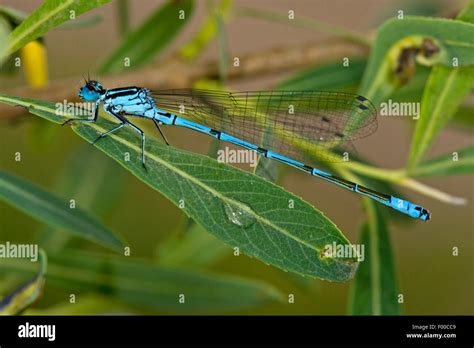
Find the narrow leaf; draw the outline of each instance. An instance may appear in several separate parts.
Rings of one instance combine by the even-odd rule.
[[[111,248],[117,250],[123,247],[121,240],[94,218],[79,208],[70,209],[69,202],[56,196],[29,182],[0,170],[0,199],[22,211],[26,214],[56,228],[62,228],[78,236]]]
[[[4,17],[0,16],[0,66],[3,70],[2,64],[3,66],[3,58],[1,57],[5,57],[4,52],[6,51],[7,47],[7,39],[10,33],[11,29],[10,25],[7,20]]]
[[[360,244],[364,246],[365,254],[365,260],[361,262],[355,278],[351,288],[350,303],[350,314],[355,315],[396,315],[400,314],[400,308],[397,297],[398,291],[398,286],[388,228],[386,222],[386,218],[379,207],[373,202],[366,200],[367,207],[369,218],[368,222],[362,225]]]
[[[27,18],[14,30],[10,36],[7,51],[7,55],[16,51],[29,42],[38,38],[53,28],[65,22],[77,17],[83,13],[110,2],[110,0],[46,0]]]
[[[410,172],[418,164],[433,142],[441,130],[447,123],[455,113],[458,107],[465,97],[474,86],[474,66],[468,67],[449,68],[440,65],[433,68],[426,85],[421,103],[420,117],[417,122],[413,137],[407,167]]]
[[[20,313],[36,301],[40,296],[42,292],[45,280],[47,265],[47,258],[45,252],[39,249],[39,257],[40,269],[33,278],[21,285],[0,301],[0,315],[15,315]]]
[[[214,274],[160,267],[152,263],[131,259],[127,257],[113,257],[101,254],[77,252],[72,250],[58,254],[50,254],[49,259],[47,285],[68,290],[73,289],[78,292],[105,295],[110,299],[114,299],[127,304],[140,307],[145,310],[178,311],[187,313],[224,312],[241,310],[271,302],[281,300],[282,296],[278,290],[271,286],[260,281]],[[13,260],[6,260],[0,264],[3,269],[29,274],[35,271],[33,266]],[[180,295],[184,295],[184,303],[179,303]]]
[[[193,8],[193,0],[184,0],[179,2],[169,1],[136,30],[130,33],[122,43],[110,56],[103,64],[99,71],[105,74],[115,73],[126,69],[124,62],[125,58],[129,60],[130,66],[136,68],[150,61],[169,44],[172,40],[180,31],[188,21],[191,16]]]
[[[415,177],[423,177],[444,176],[449,175],[470,174],[474,173],[474,146],[470,146],[470,147],[462,149],[446,155],[438,157],[422,163],[411,172],[411,175]]]

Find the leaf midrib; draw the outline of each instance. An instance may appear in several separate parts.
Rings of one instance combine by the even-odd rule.
[[[150,158],[178,174],[184,178],[192,182],[217,197],[224,202],[235,206],[256,218],[260,222],[269,226],[277,231],[294,240],[320,253],[320,249],[293,235],[270,221],[255,213],[254,211],[244,204],[240,202],[229,198],[187,173],[154,155],[149,152],[145,149],[145,154],[147,158]],[[115,134],[110,134],[109,137],[111,137],[117,141],[139,153],[141,152],[141,148],[134,144]],[[91,127],[93,127],[103,132],[108,130],[96,124]]]
[[[425,131],[421,134],[425,135],[421,137],[418,146],[419,149],[411,159],[409,162],[409,168],[414,168],[419,161],[426,150],[429,141],[432,133],[435,126],[438,126],[439,122],[437,121],[442,117],[440,110],[441,106],[445,103],[446,96],[454,81],[455,76],[459,73],[459,69],[452,69],[449,74],[449,76],[444,85],[443,89],[436,100],[436,104],[433,110],[431,119],[428,123]]]
[[[39,20],[31,25],[28,29],[30,30],[24,30],[22,35],[17,36],[16,41],[16,42],[12,40],[10,43],[8,51],[11,55],[12,51],[12,47],[16,47],[14,46],[30,33],[34,32],[40,25],[47,21],[59,12],[60,12],[74,2],[74,0],[69,0],[71,1],[67,1],[62,5],[58,6],[54,11],[49,12],[50,16],[41,16]]]

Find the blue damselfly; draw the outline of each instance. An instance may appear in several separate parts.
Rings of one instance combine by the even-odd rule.
[[[66,121],[94,122],[98,119],[99,106],[102,104],[104,110],[120,122],[117,126],[100,135],[94,142],[128,125],[141,135],[142,163],[145,168],[145,136],[142,130],[132,123],[128,117],[139,117],[153,120],[164,140],[168,144],[160,126],[165,125],[181,126],[254,151],[263,156],[283,163],[347,189],[371,198],[385,205],[410,216],[425,221],[430,219],[429,211],[420,206],[405,200],[373,190],[318,169],[307,164],[315,158],[328,162],[341,160],[346,152],[341,155],[338,152],[353,141],[373,133],[377,126],[376,119],[377,111],[370,101],[362,96],[347,93],[306,91],[242,92],[237,93],[189,89],[154,91],[138,87],[130,87],[106,89],[98,81],[87,80],[78,93],[80,97],[95,104],[92,119],[70,119]]]

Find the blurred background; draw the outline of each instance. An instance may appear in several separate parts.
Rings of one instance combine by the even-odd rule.
[[[1,168],[37,184],[62,197],[75,196],[80,205],[100,217],[104,224],[127,240],[136,258],[158,260],[178,243],[188,222],[182,211],[157,192],[151,189],[100,151],[86,143],[70,130],[25,113],[6,114],[3,105],[0,114]],[[236,56],[245,62],[268,60],[268,67],[252,69],[250,74],[228,71],[220,80],[226,88],[234,90],[268,90],[277,88],[302,70],[332,62],[338,62],[349,53],[349,59],[366,57],[368,50],[353,43],[345,44],[329,33],[250,16],[244,12],[236,15],[235,9],[250,8],[276,12],[286,16],[289,10],[299,15],[371,37],[378,26],[401,9],[406,14],[453,17],[466,1],[391,1],[387,0],[279,1],[252,1],[238,0],[230,4],[232,15],[224,20],[226,53],[231,61]],[[426,183],[452,195],[466,198],[469,202],[463,206],[448,205],[412,191],[401,189],[405,197],[430,209],[433,220],[426,224],[418,221],[391,221],[390,234],[401,292],[404,296],[403,313],[408,315],[457,314],[473,314],[473,183],[472,176],[463,175],[422,180]],[[57,28],[43,36],[49,73],[47,86],[60,86],[57,96],[48,89],[44,99],[62,102],[63,96],[75,94],[82,83],[82,76],[90,73],[91,78],[99,78],[98,70],[121,42],[123,36],[119,21],[117,2],[112,2],[80,16],[81,20],[89,19],[92,23],[76,28]],[[218,252],[214,260],[202,267],[213,272],[258,279],[273,285],[285,294],[294,293],[295,304],[273,302],[237,311],[231,310],[224,313],[335,315],[347,314],[349,283],[339,284],[289,274],[243,255],[235,258],[231,247],[216,247],[220,242],[210,235],[202,232],[201,253],[206,254],[208,245]],[[139,84],[154,88],[189,87],[219,79],[219,58],[222,53],[217,39],[210,40],[199,55],[178,64],[180,50],[194,38],[209,14],[209,2],[198,1],[188,23],[172,42],[151,61],[138,69],[108,74],[106,88]],[[354,244],[359,240],[359,227],[365,219],[359,197],[294,170],[282,168],[280,185],[304,199],[330,218]],[[408,154],[414,121],[401,117],[379,117],[379,127],[375,134],[356,143],[359,154],[383,168],[398,168],[404,165]],[[40,237],[47,227],[5,203],[0,202],[0,241],[27,243]],[[455,122],[443,131],[427,157],[449,153],[472,144],[472,128]],[[163,5],[163,1],[142,0],[129,2],[129,30],[133,31]],[[165,133],[173,146],[206,154],[210,143],[206,136],[183,137],[180,129],[171,128]],[[23,70],[11,75],[0,74],[0,92],[26,96],[40,94],[40,89],[31,93]],[[46,283],[44,294],[34,308],[43,309],[62,302],[67,291],[50,286]],[[40,5],[41,1],[3,0],[1,4],[29,13]],[[93,251],[105,251],[96,245],[72,238],[64,241],[67,245]],[[304,48],[316,47],[321,53],[301,59],[291,57],[291,52],[304,52]],[[273,66],[270,61],[275,54],[288,59],[290,63]],[[152,125],[142,124],[150,136],[158,137]],[[51,242],[62,246],[60,230]],[[155,76],[145,71],[158,71],[162,80],[150,81]],[[14,162],[15,152],[22,152],[22,162]],[[125,308],[124,312],[148,312],[143,309]],[[452,257],[452,247],[459,247],[459,256]],[[4,281],[0,289],[4,293],[11,287]],[[212,72],[194,73],[212,65]],[[193,269],[193,262],[188,260],[182,267]],[[356,85],[343,88],[355,90]],[[187,66],[182,75],[179,69]]]

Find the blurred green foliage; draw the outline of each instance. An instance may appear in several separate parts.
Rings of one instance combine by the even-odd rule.
[[[66,204],[52,194],[25,180],[3,172],[0,178],[0,197],[13,206],[55,228],[43,227],[37,242],[49,253],[49,265],[42,308],[25,312],[31,314],[80,314],[112,312],[149,313],[226,313],[252,311],[263,304],[283,302],[290,283],[302,289],[301,301],[317,302],[320,288],[300,275],[316,276],[328,280],[346,281],[353,277],[356,264],[345,264],[319,258],[319,252],[325,244],[335,241],[346,245],[349,241],[329,219],[301,199],[258,177],[276,181],[281,171],[273,162],[261,160],[253,175],[216,162],[208,158],[163,146],[153,140],[148,141],[149,176],[145,176],[138,160],[134,133],[126,131],[97,144],[99,148],[148,185],[162,193],[177,205],[185,197],[186,206],[182,210],[200,224],[191,223],[183,215],[177,230],[155,246],[150,260],[145,261],[133,256],[114,256],[101,249],[93,253],[85,239],[116,247],[121,245],[116,233],[101,225],[91,214],[111,214],[114,204],[121,201],[120,184],[130,179],[115,162],[101,162],[102,154],[91,156],[76,154],[80,160],[68,162],[57,187],[61,195],[78,197],[88,212],[66,209]],[[344,165],[328,165],[344,177],[392,193],[395,185],[412,189],[435,198],[441,196],[437,190],[415,182],[415,178],[474,173],[474,152],[471,146],[450,153],[431,159],[424,159],[440,133],[453,119],[472,126],[472,107],[462,104],[474,86],[473,53],[474,41],[474,1],[469,1],[456,20],[425,17],[437,10],[436,6],[421,6],[411,12],[417,15],[388,19],[379,27],[372,41],[362,34],[300,16],[289,22],[287,14],[239,7],[237,2],[223,0],[208,3],[206,16],[193,38],[181,47],[175,57],[194,64],[213,40],[217,40],[220,80],[216,88],[226,88],[229,58],[228,38],[224,27],[236,17],[251,17],[326,33],[371,49],[369,56],[350,60],[348,67],[337,61],[316,65],[277,82],[278,88],[288,90],[356,90],[377,104],[388,99],[421,101],[421,115],[414,129],[406,168],[391,170],[380,168],[360,159]],[[350,314],[396,315],[402,312],[399,296],[400,290],[389,225],[394,218],[372,202],[366,201],[364,206],[367,218],[360,230],[360,241],[366,248],[366,260],[361,263],[352,283],[348,304]],[[120,74],[128,68],[123,62],[126,57],[134,68],[148,65],[169,47],[191,20],[196,2],[189,0],[178,2],[170,1],[161,6],[135,29],[130,27],[128,1],[115,2],[122,41],[102,65],[98,72]],[[63,1],[47,0],[29,16],[17,15],[18,22],[12,27],[12,12],[0,9],[0,59],[7,66],[12,53],[56,27],[82,27],[96,23],[90,20],[71,21],[71,10],[76,17],[109,1]],[[44,272],[22,286],[14,288],[18,276],[38,274],[36,266],[22,262],[1,260],[0,271],[7,283],[0,290],[10,289],[8,314],[19,313],[38,299]],[[258,280],[251,267],[244,272],[245,279],[212,271],[214,263],[232,255],[235,250],[228,247],[222,241],[259,260],[296,273],[277,273],[266,280]],[[31,113],[59,124],[71,114],[56,115],[53,103],[1,94],[0,102],[27,107]],[[54,291],[67,291],[73,288],[85,294],[86,300],[74,308],[55,302]],[[246,230],[233,225],[226,218],[226,203],[233,211],[241,209],[255,221]],[[95,139],[96,131],[111,123],[102,121],[92,126],[73,126],[74,131],[87,140]],[[299,208],[290,214],[276,209],[292,199]],[[125,150],[133,154],[133,161],[125,162],[121,155]],[[139,244],[145,234],[140,233],[130,243]],[[180,293],[186,293],[186,307],[179,302]],[[147,206],[138,196],[133,205]],[[408,60],[401,59],[404,52],[411,52]]]

